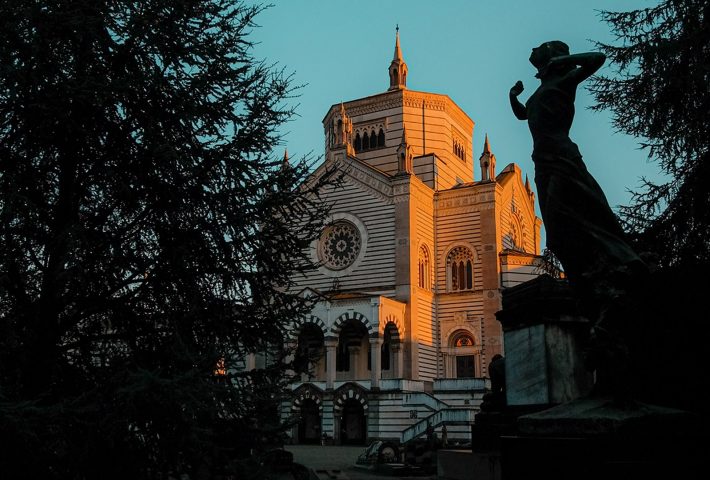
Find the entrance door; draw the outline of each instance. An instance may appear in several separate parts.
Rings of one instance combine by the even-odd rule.
[[[345,403],[343,407],[341,425],[341,443],[349,445],[364,445],[366,440],[366,429],[367,425],[363,407],[360,402],[354,399],[348,399]]]
[[[321,421],[318,406],[314,400],[310,399],[303,400],[301,407],[301,421],[299,424],[299,443],[304,444],[315,444],[320,443],[321,431]]]
[[[456,372],[457,378],[471,378],[475,377],[475,357],[472,355],[461,355],[456,357]]]

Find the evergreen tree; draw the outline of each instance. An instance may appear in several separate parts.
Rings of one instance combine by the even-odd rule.
[[[661,0],[656,6],[625,12],[602,12],[600,17],[610,25],[616,37],[616,45],[597,43],[616,69],[612,76],[596,78],[590,87],[598,102],[594,109],[609,109],[613,114],[614,124],[619,131],[638,137],[650,160],[657,162],[666,180],[660,184],[645,180],[640,191],[635,192],[631,204],[621,209],[621,216],[639,251],[650,253],[659,266],[644,284],[635,285],[638,310],[629,315],[627,339],[634,365],[634,377],[630,382],[635,393],[641,401],[690,410],[706,419],[710,376],[705,373],[704,342],[709,334],[707,324],[696,313],[702,311],[708,283],[706,272],[710,259],[710,146],[708,115],[710,108],[710,0]],[[658,354],[657,345],[663,345],[663,355]],[[663,378],[663,389],[657,382]]]
[[[282,345],[285,325],[310,310],[308,301],[288,291],[293,274],[313,267],[304,252],[320,230],[325,208],[317,194],[330,177],[304,184],[310,166],[307,159],[287,166],[272,153],[280,138],[277,130],[294,114],[288,103],[294,92],[290,75],[253,57],[249,34],[262,7],[229,0],[116,1],[108,0],[8,0],[0,3],[0,446],[0,470],[2,478],[165,478],[186,473],[192,478],[249,472],[250,453],[266,441],[265,433],[278,431],[277,405],[283,392],[283,362],[250,372],[236,370],[235,359]]]
[[[618,41],[616,45],[597,43],[598,47],[606,54],[616,69],[615,75],[596,78],[590,87],[598,102],[594,109],[611,109],[615,127],[620,131],[643,139],[641,146],[648,150],[649,159],[657,162],[668,180],[661,184],[644,179],[642,189],[634,193],[632,204],[620,210],[627,229],[637,240],[639,249],[654,254],[661,266],[687,266],[710,262],[710,142],[708,116],[710,109],[710,67],[708,61],[710,54],[710,2],[706,0],[663,0],[658,5],[628,12],[601,12],[602,19],[609,24]]]

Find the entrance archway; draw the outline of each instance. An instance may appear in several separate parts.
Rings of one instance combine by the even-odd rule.
[[[343,403],[340,425],[340,440],[343,445],[364,445],[367,437],[367,420],[363,406],[360,401],[350,398]]]
[[[315,444],[320,443],[321,435],[321,420],[319,406],[312,398],[309,398],[304,400],[301,404],[300,414],[301,418],[298,428],[298,444]]]

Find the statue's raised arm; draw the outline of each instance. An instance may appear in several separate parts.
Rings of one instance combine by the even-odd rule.
[[[512,109],[515,116],[520,120],[527,120],[527,114],[525,106],[521,104],[517,97],[524,91],[524,87],[522,81],[517,81],[515,85],[510,89],[509,97]]]
[[[568,82],[576,86],[577,85],[592,75],[602,66],[606,58],[604,54],[600,52],[584,53],[552,57],[543,69],[543,75],[546,75],[548,71],[557,71],[568,72],[563,74],[560,81],[564,82]]]

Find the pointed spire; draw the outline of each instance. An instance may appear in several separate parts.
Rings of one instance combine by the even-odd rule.
[[[393,90],[406,89],[406,79],[408,71],[407,65],[404,61],[400,46],[399,29],[397,24],[396,31],[396,39],[393,59],[389,67],[389,74],[390,82],[389,91]]]
[[[525,180],[525,187],[527,192],[529,193],[531,192],[531,188],[528,176],[526,173]]]
[[[399,28],[397,24],[396,29],[396,40],[394,52],[393,61],[399,62],[403,62],[403,59],[401,51],[399,33]]]
[[[484,155],[486,153],[490,154],[491,153],[490,146],[487,134],[485,136],[485,140],[483,150]]]
[[[406,126],[403,125],[401,143],[400,141],[400,145],[407,145],[406,127]]]

